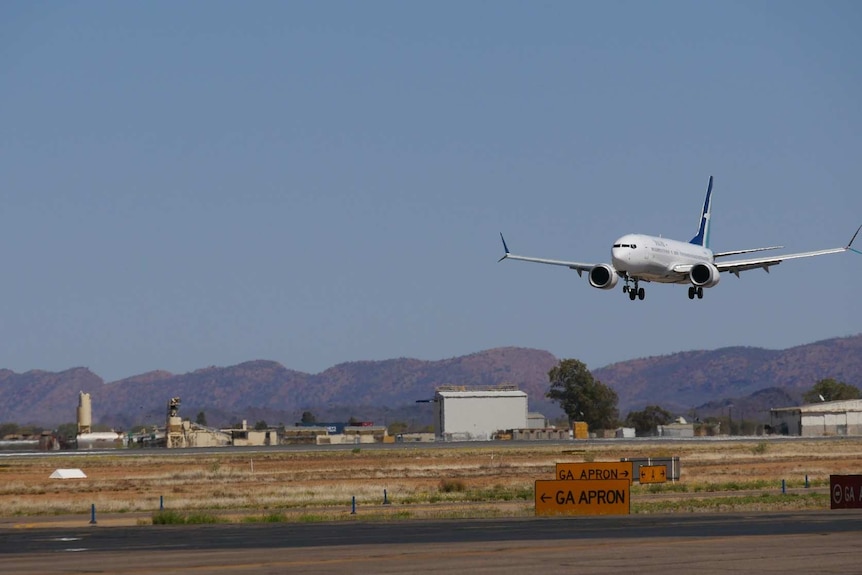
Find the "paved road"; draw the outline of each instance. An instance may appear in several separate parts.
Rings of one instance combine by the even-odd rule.
[[[96,455],[109,455],[118,457],[159,456],[175,456],[180,457],[194,455],[271,453],[280,451],[291,452],[315,452],[350,451],[358,447],[364,451],[412,449],[443,449],[487,447],[520,449],[534,447],[539,448],[552,446],[580,450],[588,446],[613,445],[683,445],[689,443],[733,443],[752,441],[775,443],[792,442],[826,442],[854,440],[859,439],[841,436],[806,437],[788,436],[719,436],[717,437],[671,438],[664,437],[569,440],[453,442],[402,443],[386,444],[377,443],[365,444],[304,445],[256,446],[234,446],[174,449],[154,448],[138,448],[99,450],[42,451],[6,450],[0,451],[0,459],[25,457],[29,458],[86,457]]]
[[[862,539],[862,513],[850,511],[816,511],[775,514],[715,514],[478,520],[412,521],[378,523],[284,524],[54,528],[32,529],[0,529],[0,563],[4,574],[87,573],[324,573],[493,573],[497,575],[528,573],[675,573],[859,573],[859,543]]]

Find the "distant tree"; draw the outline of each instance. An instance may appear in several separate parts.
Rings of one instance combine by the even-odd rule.
[[[360,424],[362,421],[354,416],[351,416],[348,421],[348,425],[352,426],[356,426]]]
[[[264,420],[260,420],[255,423],[254,428],[256,430],[260,431],[268,429],[268,426],[266,421]]]
[[[564,428],[569,427],[570,423],[567,416],[559,416],[549,421],[550,425],[556,428]]]
[[[672,421],[672,414],[659,406],[651,405],[646,407],[641,411],[635,411],[629,412],[625,420],[625,425],[629,427],[634,427],[638,436],[652,435],[659,425],[666,425]]]
[[[585,421],[591,429],[611,429],[618,424],[619,413],[617,408],[618,396],[613,389],[594,379],[585,364],[575,359],[564,359],[548,373],[550,384],[550,389],[545,396],[557,402],[571,421]]]
[[[301,416],[301,422],[304,424],[311,424],[316,423],[316,417],[312,412],[308,411],[304,411]]]
[[[8,435],[14,435],[19,433],[20,427],[17,423],[7,422],[3,423],[0,423],[0,439]]]
[[[202,426],[207,426],[207,420],[205,412],[203,410],[198,412],[197,417],[196,415],[195,423]]]
[[[388,435],[396,435],[407,432],[409,425],[405,422],[397,421],[389,424],[388,429]]]
[[[827,378],[817,382],[810,391],[806,392],[803,396],[803,400],[807,403],[817,403],[823,401],[832,401],[856,399],[860,399],[860,390],[856,387],[852,385],[837,381],[831,378]]]
[[[76,438],[78,429],[77,423],[72,422],[69,422],[58,425],[55,431],[56,435],[62,438],[69,439]]]
[[[41,434],[44,429],[43,427],[35,425],[22,425],[12,422],[8,422],[6,423],[0,423],[0,438],[9,435],[29,436]]]

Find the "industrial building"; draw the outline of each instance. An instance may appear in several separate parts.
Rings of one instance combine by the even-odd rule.
[[[167,405],[165,436],[165,447],[170,448],[201,447],[217,447],[231,444],[231,437],[228,433],[184,420],[179,417],[180,397],[175,397],[170,399]],[[245,431],[245,421],[243,427]]]
[[[773,433],[788,435],[808,437],[862,435],[862,400],[831,401],[794,407],[776,408],[770,410],[770,427]]]
[[[437,438],[450,441],[473,440],[490,440],[501,430],[528,429],[528,398],[526,393],[511,385],[503,385],[494,387],[470,388],[463,386],[443,386],[436,390],[434,402],[435,431]]]
[[[127,439],[126,435],[120,432],[92,432],[92,407],[90,393],[79,392],[79,403],[77,409],[77,430],[76,441],[77,449],[96,449],[121,448],[127,446]]]

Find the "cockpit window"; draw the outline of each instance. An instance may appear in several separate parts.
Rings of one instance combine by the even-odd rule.
[[[635,244],[631,244],[631,248],[634,249],[636,249],[636,245]]]

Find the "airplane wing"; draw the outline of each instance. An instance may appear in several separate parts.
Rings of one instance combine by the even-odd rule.
[[[763,269],[768,272],[770,267],[777,265],[784,261],[788,260],[797,259],[844,252],[849,250],[858,253],[862,253],[851,246],[862,228],[861,225],[856,231],[848,244],[844,247],[797,253],[782,255],[769,258],[756,258],[713,263],[719,271],[726,271],[732,273],[738,277],[740,272],[752,269]]]
[[[757,252],[774,250],[783,248],[785,246],[772,246],[768,247],[756,248],[742,250],[728,251],[724,252],[714,253],[714,258],[727,257],[727,256],[744,254]]]
[[[578,272],[579,276],[585,271],[589,272],[596,264],[567,261],[549,259],[523,256],[511,254],[501,232],[501,238],[504,248],[504,256],[499,259],[498,262],[505,259],[509,259],[554,265],[567,267]]]

